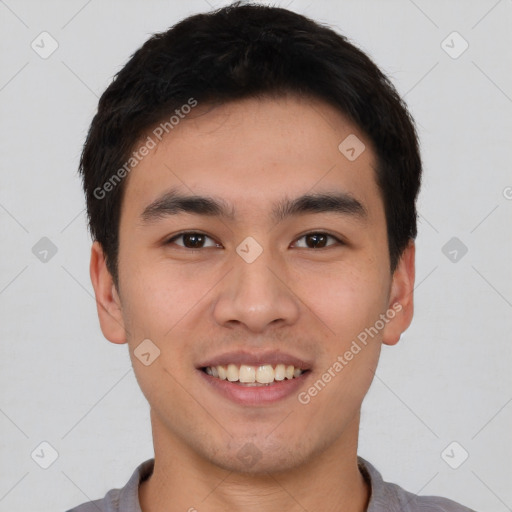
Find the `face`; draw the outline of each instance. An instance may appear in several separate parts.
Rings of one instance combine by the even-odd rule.
[[[136,377],[150,405],[154,436],[162,446],[179,446],[206,463],[242,473],[294,469],[324,453],[340,453],[356,442],[360,407],[374,375],[382,343],[394,344],[411,321],[415,247],[411,244],[391,276],[384,208],[375,177],[376,159],[369,140],[339,112],[320,100],[286,98],[242,100],[208,110],[199,105],[189,117],[181,121],[131,172],[126,183],[119,232],[119,290],[113,288],[99,245],[92,246],[91,272],[103,334],[113,343],[128,343]],[[303,369],[302,374],[265,385],[246,385],[231,379],[282,378],[283,366]],[[180,196],[201,196],[217,203],[181,201]],[[214,366],[221,376],[207,375],[205,366]],[[338,146],[350,135],[352,143],[341,152]],[[229,375],[223,380],[220,365]]]

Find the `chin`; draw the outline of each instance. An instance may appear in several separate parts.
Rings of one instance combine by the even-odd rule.
[[[225,470],[241,474],[254,475],[263,475],[269,473],[277,473],[292,470],[301,466],[312,454],[308,454],[306,445],[300,440],[296,443],[290,443],[290,439],[271,439],[264,434],[249,439],[231,439],[227,446],[215,448],[204,455],[210,463]]]
[[[286,456],[281,454],[269,453],[268,452],[252,458],[247,457],[241,460],[237,453],[229,456],[217,457],[210,462],[225,470],[239,474],[253,475],[255,476],[259,475],[263,476],[269,473],[276,473],[289,471],[298,467],[303,463],[302,459],[295,454],[293,455],[289,454]]]

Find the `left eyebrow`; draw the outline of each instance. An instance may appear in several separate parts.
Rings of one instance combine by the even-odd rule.
[[[367,220],[368,212],[361,202],[352,196],[344,192],[306,194],[293,199],[285,198],[272,205],[271,219],[277,223],[291,216],[297,216],[305,214],[326,213],[332,213],[344,217],[351,217],[361,221]],[[188,213],[201,216],[220,217],[233,221],[236,217],[234,207],[222,199],[209,196],[189,195],[183,195],[176,189],[172,189],[145,207],[141,215],[143,224],[150,224],[163,218],[181,213]]]

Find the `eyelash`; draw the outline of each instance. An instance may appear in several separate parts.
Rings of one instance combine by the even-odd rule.
[[[309,235],[325,235],[330,238],[334,239],[337,243],[318,249],[314,249],[305,247],[305,249],[316,250],[326,249],[333,246],[340,245],[345,245],[345,243],[337,237],[329,233],[321,231],[311,231],[300,236],[296,241]],[[214,239],[205,233],[201,232],[191,231],[185,231],[178,234],[167,240],[163,245],[170,245],[176,240],[186,235],[201,235],[214,240]],[[207,247],[197,248],[195,249],[182,246],[177,246],[183,249],[190,251],[197,251],[206,249]]]

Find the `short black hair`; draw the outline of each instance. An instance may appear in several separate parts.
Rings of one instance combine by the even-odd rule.
[[[187,17],[164,32],[154,34],[133,54],[102,95],[87,135],[79,163],[86,198],[90,233],[100,243],[106,256],[107,267],[118,287],[118,256],[120,211],[126,180],[122,179],[136,163],[132,153],[136,145],[153,127],[166,120],[166,133],[172,125],[172,114],[192,102],[221,104],[240,99],[262,97],[278,97],[291,93],[320,99],[338,109],[368,137],[377,156],[376,181],[382,194],[385,211],[391,272],[395,270],[402,252],[417,233],[416,200],[420,185],[422,168],[417,135],[413,120],[405,104],[390,81],[367,55],[330,27],[283,8],[237,2],[221,9]]]

